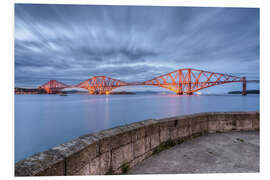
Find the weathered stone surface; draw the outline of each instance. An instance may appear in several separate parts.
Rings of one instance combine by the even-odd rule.
[[[176,126],[177,128],[182,127],[189,126],[190,124],[191,118],[187,117],[189,118],[185,118],[180,116],[180,117],[177,118],[177,122]]]
[[[100,157],[97,157],[91,160],[89,165],[90,175],[99,175],[100,174],[99,165]]]
[[[201,133],[202,132],[201,129],[201,121],[198,119],[193,119],[192,118],[190,127],[191,133],[191,135]]]
[[[178,129],[175,127],[169,127],[170,137],[171,141],[172,140],[178,139]]]
[[[178,116],[174,116],[176,117],[170,117],[158,119],[159,122],[162,123],[166,122],[170,122],[174,121],[178,119]],[[181,115],[181,117],[182,117],[182,116]]]
[[[99,138],[99,152],[102,154],[111,150],[119,147],[129,143],[131,142],[131,131],[124,131],[122,130],[126,127],[117,127],[119,128],[114,128],[107,130],[105,130],[99,133],[95,133],[94,136],[98,138]]]
[[[133,144],[134,156],[133,158],[137,158],[139,156],[143,155],[145,152],[145,148],[146,150],[145,145],[145,140],[144,138],[139,140],[138,140],[132,143]]]
[[[146,135],[149,136],[154,135],[159,133],[159,124],[154,124],[156,125],[150,125],[146,127]]]
[[[150,148],[152,149],[158,146],[160,142],[159,133],[159,124],[155,121],[154,120],[152,125],[151,123],[145,126],[146,132],[146,136],[150,137]],[[146,122],[149,123],[149,122],[150,121]]]
[[[236,123],[236,121],[232,119],[227,119],[229,120],[220,120],[219,123],[219,131],[223,132],[227,132],[232,130],[235,129]]]
[[[163,128],[165,126],[167,132],[165,134],[161,134],[164,133],[161,131],[163,131],[160,124],[160,143],[164,142],[165,139],[169,140],[169,139],[173,140],[171,139],[177,139],[178,137],[177,131],[178,121],[176,118],[168,118],[169,120],[165,123],[160,123],[163,124]],[[162,136],[164,136],[165,135],[164,139]]]
[[[145,138],[146,134],[145,127],[141,127],[137,129],[136,129],[131,132],[132,134],[132,142],[134,142],[140,139]]]
[[[59,152],[64,158],[65,156],[66,166],[66,173],[67,175],[71,175],[79,171],[82,167],[87,166],[85,165],[89,163],[89,161],[98,155],[98,148],[97,139],[90,135],[86,135],[88,136],[82,136],[66,143],[60,145],[53,148],[52,149]]]
[[[229,114],[227,115],[224,113],[221,114],[217,112],[218,113],[211,113],[213,114],[209,116],[208,119],[210,121],[215,121],[219,120],[224,121],[225,120],[229,120],[233,117]]]
[[[64,159],[62,155],[57,151],[51,149],[51,150],[46,151],[38,154],[36,154],[16,163],[15,166],[15,176],[27,176],[46,175],[64,175],[65,171],[64,164]]]
[[[83,141],[79,138],[75,138],[77,139],[74,139],[63,144],[61,144],[57,146],[52,148],[52,150],[56,151],[64,157],[68,157],[82,150],[88,146],[88,144],[84,141]]]
[[[170,135],[169,128],[167,123],[164,123],[160,124],[160,143],[167,141],[170,139]]]
[[[103,153],[99,158],[99,174],[105,174],[110,171],[111,165],[111,152],[105,152],[107,153]]]
[[[219,131],[220,123],[220,121],[218,120],[211,120],[213,121],[209,121],[208,124],[208,132],[211,133],[216,133],[214,132]]]
[[[62,161],[61,161],[44,170],[45,171],[42,171],[36,174],[36,176],[61,176],[65,175],[65,164],[64,160]]]
[[[182,138],[185,137],[190,136],[190,126],[182,126],[184,127],[179,127],[178,130],[178,138]]]
[[[149,119],[147,120],[141,121],[140,123],[146,127],[150,125],[152,125],[160,123],[159,120],[153,119]]]
[[[252,120],[248,120],[244,119],[246,120],[237,120],[236,122],[237,130],[251,130],[252,128]]]
[[[203,134],[208,133],[208,121],[204,121],[200,123],[201,129],[201,131]]]
[[[260,123],[259,119],[253,119],[252,122],[252,128],[256,130],[259,129]]]
[[[77,172],[87,164],[89,164],[89,163],[91,159],[89,156],[91,154],[86,150],[82,150],[66,158],[66,174],[69,175],[75,174]],[[96,150],[94,149],[93,149],[94,151]]]
[[[145,139],[145,151],[147,152],[151,150],[151,145],[150,136],[146,136]]]
[[[150,136],[150,148],[153,149],[159,145],[160,143],[159,133],[157,133]]]
[[[80,168],[78,172],[76,172],[73,174],[70,175],[82,175],[80,176],[85,175],[90,175],[90,165],[88,164],[87,163],[84,167]]]
[[[119,147],[119,148],[112,151],[112,169],[115,170],[116,170],[125,163],[129,162],[133,160],[133,148],[132,144],[127,144],[129,145],[125,145],[121,147]]]
[[[120,127],[119,127],[122,131],[122,133],[126,133],[129,136],[131,136],[131,141],[133,142],[138,140],[139,139],[144,138],[146,134],[145,133],[145,125],[141,122],[135,122],[137,123],[133,123]]]

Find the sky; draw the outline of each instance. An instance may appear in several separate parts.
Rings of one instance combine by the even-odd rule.
[[[249,79],[259,80],[259,8],[253,8],[174,7],[134,6],[104,6],[82,5],[55,5],[33,4],[15,4],[15,29],[14,33],[15,43],[15,86],[24,87],[37,87],[52,79],[60,81],[66,84],[77,84],[94,76],[104,75],[127,82],[148,80],[181,68],[192,68],[221,73],[228,73],[238,76],[245,76]],[[241,84],[234,84],[207,88],[211,91],[218,92],[230,90],[240,90]],[[259,84],[248,84],[248,88],[258,89]],[[141,87],[129,87],[125,89],[137,89]]]

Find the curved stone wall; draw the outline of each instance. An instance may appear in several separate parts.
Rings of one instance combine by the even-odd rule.
[[[118,174],[125,173],[131,167],[155,153],[160,151],[165,148],[181,143],[185,140],[209,133],[249,130],[259,130],[259,112],[215,112],[213,113],[202,113],[159,119],[152,119],[134,123],[105,130],[95,133],[84,135],[46,151],[37,154],[20,161],[15,164],[15,176],[38,176],[78,175],[91,175]]]

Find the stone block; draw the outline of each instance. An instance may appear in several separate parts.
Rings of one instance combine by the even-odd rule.
[[[208,116],[204,113],[200,113],[198,114],[197,114],[193,116],[190,117],[191,121],[191,123],[194,122],[192,123],[196,123],[207,122],[208,120]]]
[[[245,117],[243,119],[249,120],[258,119],[259,119],[259,112],[249,112],[245,113],[247,112],[242,112],[243,115],[241,115]]]
[[[36,174],[36,176],[62,176],[66,174],[64,174],[65,168],[65,163],[64,161],[65,160],[61,161],[44,170],[45,171],[42,171]]]
[[[160,121],[158,120],[153,119],[149,119],[147,120],[141,121],[140,123],[145,127],[153,125],[160,123]]]
[[[110,170],[111,166],[111,153],[109,152],[105,152],[107,153],[102,153],[104,154],[100,155],[99,160],[99,174],[105,174]]]
[[[185,118],[181,116],[182,117],[178,117],[177,119],[177,123],[176,127],[178,128],[179,127],[183,127],[191,125],[190,124],[191,118]]]
[[[183,138],[189,136],[190,136],[190,126],[182,126],[184,127],[179,127],[178,130],[178,138]]]
[[[90,174],[93,175],[103,175],[109,172],[111,167],[111,152],[106,152],[102,154],[94,159],[90,161]]]
[[[67,157],[66,158],[66,174],[68,175],[72,175],[88,164],[91,160],[92,159],[98,156],[98,144],[96,143],[88,145],[86,148],[85,148],[77,152],[72,154]]]
[[[133,159],[138,157],[139,156],[143,155],[146,151],[144,150],[146,150],[145,145],[145,138],[138,140],[132,143],[133,145],[134,154],[134,158]]]
[[[152,149],[156,147],[160,144],[160,140],[159,133],[155,133],[157,134],[152,134],[150,137],[150,148]]]
[[[146,133],[146,137],[147,135],[150,139],[150,149],[152,149],[156,147],[160,144],[159,131],[159,124],[155,121],[150,121],[150,123],[149,124],[145,126]]]
[[[218,120],[210,120],[212,121],[208,121],[208,133],[215,133],[215,132],[220,130],[219,126],[220,128],[220,121]]]
[[[252,122],[252,127],[255,131],[256,130],[260,128],[260,123],[259,119],[253,119]]]
[[[137,129],[136,129],[131,132],[132,138],[132,142],[134,142],[140,139],[141,139],[145,138],[146,134],[145,129],[145,127],[141,127]]]
[[[63,156],[56,150],[51,150],[53,149],[37,154],[36,154],[18,162],[15,165],[15,176],[56,176],[65,175],[65,163]]]
[[[90,166],[91,165],[87,164],[78,171],[71,175],[76,175],[81,176],[86,175],[90,175]]]
[[[101,158],[97,157],[93,159],[92,159],[89,164],[90,175],[100,175],[99,165],[100,163],[99,164],[100,159]]]
[[[235,123],[236,121],[232,119],[227,119],[229,120],[222,120],[218,123],[220,123],[219,126],[219,131],[223,132],[227,132],[232,130],[236,128],[236,124]]]
[[[112,167],[113,171],[117,170],[119,168],[125,163],[131,162],[133,159],[133,148],[132,144],[127,144],[112,151]]]
[[[237,130],[252,130],[252,120],[248,120],[244,119],[246,120],[236,120],[236,124]]]
[[[208,115],[208,121],[218,121],[232,119],[232,115],[231,114],[227,114],[223,112],[209,112]]]
[[[66,163],[65,167],[67,176],[68,175],[72,175],[79,171],[80,170],[88,164],[90,160],[98,156],[99,147],[97,143],[98,139],[90,134],[88,134],[75,139],[55,147],[51,149],[55,151],[56,151],[60,154],[66,159]]]
[[[151,136],[151,135],[159,133],[159,124],[157,123],[155,124],[151,124],[147,126],[145,126],[146,132],[146,136]]]
[[[208,133],[208,121],[204,121],[200,123],[201,129],[201,131],[203,134]]]
[[[160,126],[160,134],[159,132],[160,138],[160,143],[167,141],[170,139],[170,135],[169,128],[167,123],[161,123]]]
[[[146,136],[145,139],[145,152],[147,152],[151,150],[151,147],[150,136]]]
[[[191,135],[201,133],[202,132],[201,129],[201,124],[199,120],[191,120],[191,124],[190,128],[191,132]]]
[[[171,140],[175,140],[178,139],[178,129],[175,127],[170,127],[169,130],[170,134],[170,138]]]
[[[99,153],[102,154],[106,152],[110,151],[126,144],[131,143],[131,133],[130,131],[122,132],[120,128],[116,128],[115,131],[107,131],[109,132],[103,131],[105,132],[95,134],[95,136],[99,138]]]
[[[237,115],[238,117],[238,114],[234,114],[221,112],[216,112],[211,116],[209,118],[210,120],[214,120],[223,121],[233,120]]]

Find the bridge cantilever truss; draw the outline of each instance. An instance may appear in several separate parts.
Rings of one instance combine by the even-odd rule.
[[[70,86],[68,85],[67,85],[61,82],[55,80],[51,80],[45,83],[41,86],[40,85],[39,89],[43,89],[49,94],[60,91],[62,89],[67,88]]]
[[[180,69],[167,74],[166,74],[144,82],[145,85],[151,85],[166,88],[180,95],[185,93],[186,94],[193,94],[193,93],[202,89],[217,85],[228,83],[237,82],[243,82],[245,81],[245,77],[242,78],[240,77],[224,74],[205,71],[201,70],[193,69]]]
[[[82,82],[82,83],[75,85],[67,85],[56,80],[52,80],[46,83],[39,87],[45,89],[47,93],[52,93],[57,92],[65,88],[83,88],[88,90],[90,94],[109,94],[113,89],[124,86],[132,86],[141,85],[156,86],[168,89],[174,92],[179,95],[186,94],[190,95],[202,89],[214,86],[228,83],[239,82],[243,82],[243,89],[242,94],[246,96],[246,78],[244,77],[233,76],[231,75],[200,70],[194,69],[178,69],[178,70],[162,75],[147,81],[141,82],[126,82],[105,76],[95,76]]]
[[[86,80],[79,84],[74,86],[74,87],[83,88],[88,90],[90,94],[108,94],[114,89],[122,86],[126,86],[128,84],[124,82],[119,80],[104,76],[95,76],[91,78],[87,80]]]

